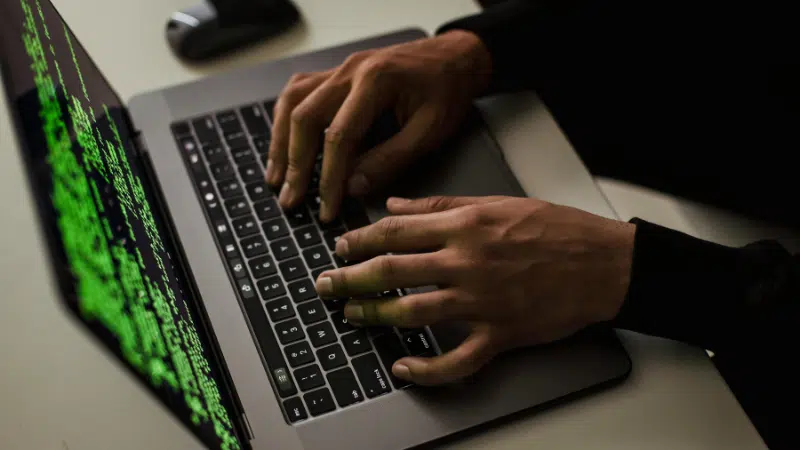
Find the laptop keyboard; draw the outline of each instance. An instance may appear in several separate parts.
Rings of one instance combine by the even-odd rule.
[[[315,291],[315,280],[321,272],[347,264],[333,253],[337,238],[348,230],[362,227],[370,222],[358,201],[346,198],[339,218],[327,225],[318,220],[319,198],[317,189],[321,165],[320,153],[305,204],[292,210],[284,210],[278,205],[275,193],[264,181],[264,169],[270,141],[272,101],[219,112],[173,124],[171,128],[195,185],[197,193],[240,301],[288,422],[294,423],[358,404],[406,387],[407,383],[391,375],[391,367],[395,360],[408,355],[433,356],[435,349],[428,329],[369,328],[357,329],[348,323],[342,312],[346,299],[320,300]],[[376,295],[383,297],[403,295],[402,291],[387,291]]]

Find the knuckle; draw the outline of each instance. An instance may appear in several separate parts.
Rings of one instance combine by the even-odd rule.
[[[329,147],[334,151],[339,149],[339,144],[341,144],[344,138],[345,133],[343,127],[336,125],[332,125],[326,129],[324,136],[324,144]]]
[[[380,220],[378,228],[384,241],[389,242],[393,241],[396,237],[402,225],[401,220],[397,217],[393,216],[389,216]]]
[[[388,58],[380,54],[375,54],[370,57],[366,58],[359,66],[360,75],[367,78],[376,79],[384,76],[390,72],[392,67],[392,61]]]
[[[395,259],[387,255],[383,255],[375,258],[375,263],[381,276],[388,279],[393,277],[396,272],[396,263]]]
[[[311,73],[305,72],[297,72],[299,73],[294,73],[289,79],[288,84],[290,85],[294,85],[299,83],[307,79],[311,76]]]
[[[450,199],[444,196],[432,196],[427,199],[427,207],[432,210],[437,211],[435,210],[440,210],[447,209],[450,203]]]
[[[327,197],[331,193],[336,191],[336,183],[332,180],[330,176],[323,176],[320,180],[318,188],[319,192],[322,197]],[[348,242],[350,242],[352,238],[348,238]]]
[[[310,121],[310,114],[308,110],[300,107],[295,107],[292,111],[290,115],[290,119],[293,126],[303,126]]]
[[[485,219],[483,211],[479,208],[475,206],[469,206],[462,209],[459,214],[460,218],[461,226],[465,228],[476,228],[480,226],[484,223]]]

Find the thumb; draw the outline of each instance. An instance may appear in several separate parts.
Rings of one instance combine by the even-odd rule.
[[[387,200],[387,208],[390,213],[396,215],[406,215],[431,213],[444,211],[469,205],[491,203],[507,198],[502,196],[487,196],[479,197],[433,196],[413,200],[397,198],[391,198]]]
[[[430,358],[412,357],[403,358],[395,362],[392,368],[392,373],[397,377],[421,385],[436,385],[455,382],[476,372],[494,357],[494,351],[491,347],[489,337],[486,332],[476,330],[460,345],[454,349],[440,356]]]
[[[360,159],[354,168],[347,184],[348,192],[351,196],[359,197],[363,196],[383,186],[422,153],[436,147],[443,139],[443,132],[434,125],[439,114],[434,107],[422,107],[413,113],[406,124],[398,133],[379,145],[367,151]]]

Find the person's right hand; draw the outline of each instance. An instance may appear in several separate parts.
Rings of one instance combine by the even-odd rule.
[[[318,150],[324,142],[324,153],[319,187],[321,200],[320,219],[328,222],[337,216],[343,195],[362,196],[384,183],[420,154],[435,148],[456,129],[466,112],[471,100],[487,85],[490,71],[490,56],[477,36],[465,31],[451,31],[435,37],[353,54],[341,66],[325,72],[298,74],[292,77],[277,101],[274,112],[273,139],[270,147],[266,175],[267,182],[276,187],[282,185],[278,201],[284,209],[294,207],[303,199],[308,187]],[[385,110],[394,110],[401,128],[398,134],[360,156],[356,154],[356,148],[377,116]]]

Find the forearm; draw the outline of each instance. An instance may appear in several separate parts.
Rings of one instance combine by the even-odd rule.
[[[759,242],[740,248],[722,246],[638,220],[630,284],[627,297],[614,323],[617,327],[682,341],[718,352],[723,352],[751,346],[757,341],[767,346],[772,341],[785,339],[786,333],[798,333],[800,329],[800,258],[793,256],[775,242]]]

